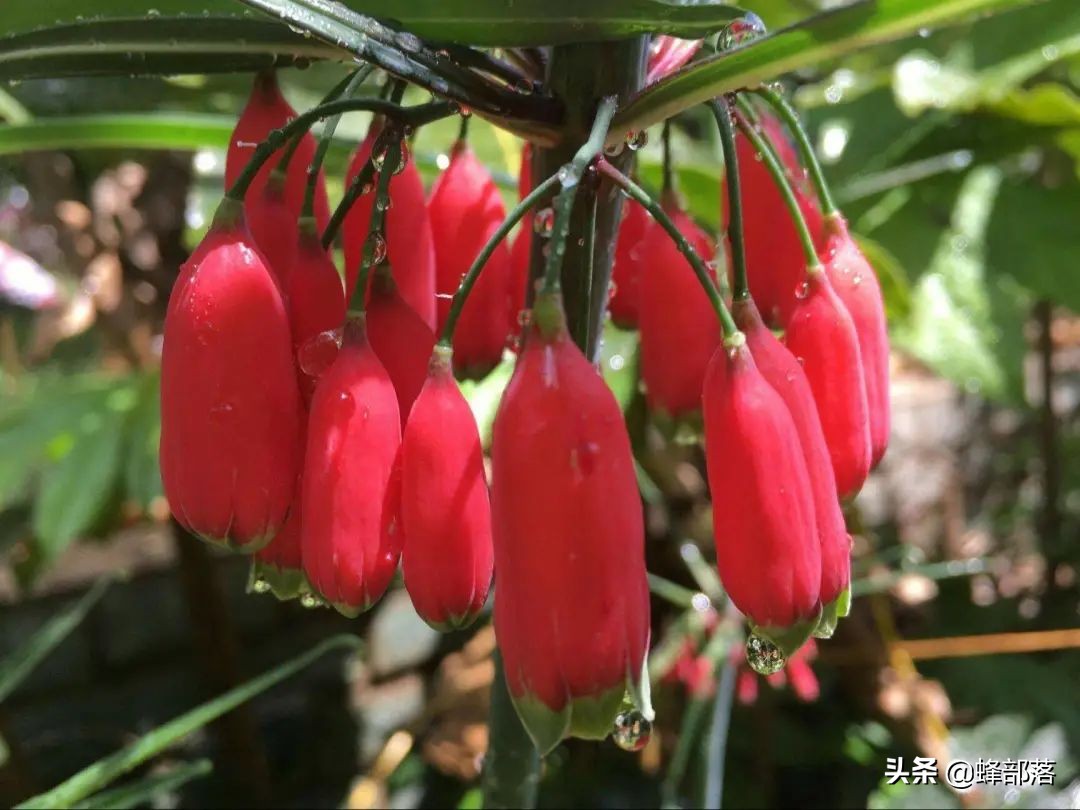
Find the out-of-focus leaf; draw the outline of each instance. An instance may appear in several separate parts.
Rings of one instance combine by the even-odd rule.
[[[609,323],[605,325],[601,348],[600,367],[606,382],[612,390],[621,409],[625,410],[629,405],[637,388],[638,380],[637,358],[638,354],[638,332],[622,330]]]
[[[462,391],[472,410],[477,422],[480,435],[485,448],[490,444],[492,427],[502,394],[510,380],[514,366],[514,359],[505,351],[503,361],[481,381],[464,381],[460,383]]]
[[[1020,368],[1023,352],[1022,326],[1027,311],[1024,290],[1006,278],[988,278],[985,263],[987,226],[1002,180],[1002,170],[983,166],[967,174],[957,196],[948,227],[934,235],[934,250],[925,273],[919,277],[912,295],[912,317],[894,330],[896,343],[968,390],[993,398],[1023,401]]]
[[[1080,219],[1080,184],[1074,181],[1053,189],[1042,186],[1032,180],[1004,181],[992,212],[988,234],[987,262],[993,273],[1011,278],[1040,297],[1080,312],[1080,279],[1075,271],[1076,227]]]
[[[1068,87],[1054,83],[1042,83],[1028,90],[1015,90],[993,105],[993,112],[1037,126],[1072,127],[1080,127],[1080,97]]]
[[[909,317],[911,310],[911,283],[902,265],[890,252],[875,240],[857,235],[858,244],[877,274],[885,303],[887,317],[890,322],[902,321]]]
[[[302,670],[327,653],[337,650],[356,650],[360,645],[359,639],[350,635],[339,635],[328,639],[265,673],[177,717],[138,739],[117,752],[87,767],[56,787],[24,802],[19,808],[69,808],[108,786],[121,776],[161,753],[193,732],[212,722],[221,716]]]
[[[100,580],[78,600],[52,618],[40,629],[7,656],[0,664],[0,704],[4,701],[40,663],[46,657],[79,625],[108,588],[111,580],[107,577]]]
[[[688,212],[697,220],[715,232],[720,226],[722,192],[720,184],[723,174],[723,167],[719,163],[715,167],[680,162],[675,165],[676,185]],[[651,189],[660,189],[662,182],[662,164],[658,161],[638,160],[638,172],[642,182]]]
[[[85,413],[71,438],[71,448],[43,474],[40,488],[36,494],[32,522],[37,549],[40,553],[39,564],[46,564],[60,554],[72,540],[92,528],[113,502],[123,467],[123,452],[127,422],[134,403],[134,392],[129,388],[118,388],[109,395],[103,411]]]
[[[40,118],[25,123],[0,128],[0,155],[37,150],[80,149],[90,148],[194,150],[202,148],[226,149],[236,117],[220,115],[158,112],[151,114],[107,114],[70,117]]]
[[[159,374],[148,375],[137,389],[138,401],[132,413],[128,433],[128,440],[124,470],[124,486],[126,499],[136,504],[144,511],[148,510],[155,500],[163,496],[163,488],[158,460],[158,447],[160,435],[160,421]]]
[[[101,792],[81,802],[79,806],[85,810],[122,810],[141,806],[149,803],[155,806],[160,806],[158,801],[163,795],[171,793],[193,780],[206,777],[213,772],[213,763],[206,758],[195,762],[182,764],[171,769],[164,773],[148,777],[118,788]]]
[[[944,57],[938,57],[931,49],[920,49],[905,56],[895,65],[894,86],[898,105],[911,116],[930,108],[969,111],[984,105],[995,105],[1023,83],[1053,63],[1080,53],[1080,6],[1071,0],[1049,0],[976,23],[969,35],[951,42]]]

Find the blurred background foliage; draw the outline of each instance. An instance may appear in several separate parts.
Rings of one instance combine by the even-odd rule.
[[[764,688],[732,712],[724,793],[728,806],[961,806],[962,799],[945,788],[884,784],[885,757],[1048,758],[1058,762],[1054,788],[981,791],[978,806],[1076,807],[1080,742],[1078,582],[1080,559],[1080,280],[1076,264],[1080,196],[1080,3],[1046,0],[992,17],[884,45],[788,77],[837,196],[883,282],[893,338],[894,434],[890,455],[848,513],[857,535],[855,613],[813,661],[819,695]],[[0,269],[0,650],[10,655],[0,670],[0,801],[10,804],[48,787],[129,739],[336,632],[357,632],[366,642],[358,656],[331,658],[159,757],[139,763],[126,797],[105,797],[105,807],[142,802],[300,804],[478,806],[477,773],[484,748],[490,629],[437,637],[417,620],[400,589],[357,623],[243,594],[244,562],[210,554],[171,525],[157,470],[157,371],[164,306],[179,263],[197,241],[221,192],[224,146],[251,84],[247,74],[27,80],[0,89],[0,239],[41,264],[33,307]],[[708,505],[698,448],[648,420],[637,388],[634,334],[608,329],[602,363],[630,423],[649,520],[649,568],[666,582],[654,601],[654,675],[659,718],[653,740],[639,756],[605,745],[567,743],[545,763],[540,802],[548,806],[655,806],[656,802],[699,804],[715,766],[715,677],[725,662],[707,658],[710,596]],[[673,141],[679,187],[692,215],[715,230],[720,219],[720,148],[705,111],[689,111],[677,118]],[[469,141],[513,200],[521,142],[475,119]],[[342,74],[340,66],[319,63],[280,74],[287,95],[298,110],[313,105]],[[457,131],[449,120],[421,130],[412,151],[429,184]],[[773,30],[835,3],[811,0],[745,0]],[[327,166],[336,179],[367,127],[363,114],[344,118]],[[466,389],[486,430],[511,366]],[[658,136],[639,153],[639,175],[655,189],[661,177]],[[123,571],[130,576],[87,602],[76,602],[98,576]],[[25,668],[27,639],[42,639],[40,668]],[[687,673],[704,665],[706,688]]]

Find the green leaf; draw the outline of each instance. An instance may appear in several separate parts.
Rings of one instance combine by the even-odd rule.
[[[76,602],[49,620],[46,624],[0,662],[0,704],[4,701],[22,682],[83,620],[95,604],[99,601],[111,582],[111,578],[106,577],[99,580]]]
[[[1002,170],[992,167],[980,167],[967,174],[956,198],[949,227],[937,235],[928,269],[919,279],[912,294],[912,319],[895,330],[896,342],[941,373],[968,389],[992,398],[1022,402],[1021,364],[1024,351],[1022,330],[1028,307],[1023,289],[1005,277],[988,278],[985,263],[988,224],[1002,181]]]
[[[138,391],[138,403],[132,413],[128,434],[128,441],[124,466],[124,489],[126,499],[135,503],[144,511],[148,510],[155,500],[163,496],[163,487],[160,473],[158,451],[160,435],[160,401],[159,392],[160,378],[157,373],[146,376]]]
[[[46,471],[34,501],[32,525],[39,554],[38,565],[43,565],[56,558],[72,540],[93,527],[104,515],[107,508],[113,501],[122,468],[126,425],[133,401],[131,389],[118,389],[111,394],[103,411],[83,414],[69,449],[58,462]]]
[[[3,17],[0,21],[0,80],[69,75],[201,73],[253,69],[305,59],[342,57],[342,51],[294,32],[287,26],[258,17],[230,0],[208,0],[199,4],[186,0],[111,0],[89,4],[84,0],[5,0]]]
[[[1080,312],[1080,280],[1075,271],[1075,227],[1080,218],[1080,190],[1076,181],[1052,188],[1042,186],[1033,179],[1008,181],[1003,183],[992,212],[988,233],[987,261],[989,269],[1000,276],[1010,278],[1039,297]]]
[[[199,73],[255,69],[277,63],[289,63],[318,58],[348,58],[342,50],[254,13],[233,0],[153,0],[111,0],[89,4],[82,0],[5,0],[3,20],[0,24],[0,79],[96,74]],[[400,25],[421,37],[479,45],[536,45],[624,38],[656,30],[694,38],[710,34],[742,14],[738,9],[724,3],[666,0],[518,0],[513,4],[498,0],[350,0],[345,3],[352,9]],[[307,13],[301,3],[290,3],[298,21]]]
[[[703,59],[642,91],[619,112],[611,127],[612,141],[628,132],[643,129],[715,96],[774,79],[782,74],[821,63],[872,45],[904,37],[924,28],[949,24],[978,13],[988,14],[1027,4],[1030,0],[863,0],[811,18],[801,23],[733,50]]]
[[[156,800],[163,795],[174,791],[191,781],[208,776],[213,770],[213,763],[207,759],[202,759],[192,763],[186,763],[170,769],[165,773],[148,777],[118,788],[101,792],[78,804],[84,810],[121,810],[149,804],[161,806]]]
[[[236,120],[234,116],[159,112],[151,114],[130,114],[96,115],[44,118],[0,128],[0,155],[36,150],[54,150],[95,148],[132,149],[193,150],[204,148],[225,149]]]
[[[359,639],[350,635],[339,635],[326,640],[300,655],[198,707],[166,723],[115,753],[87,767],[56,787],[21,804],[20,808],[69,808],[104,788],[121,776],[161,753],[193,732],[307,667],[325,654],[335,650],[356,650],[360,645]]]

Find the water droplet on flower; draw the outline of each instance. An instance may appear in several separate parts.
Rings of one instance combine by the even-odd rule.
[[[809,296],[810,288],[808,282],[803,282],[795,289],[795,297],[800,300],[805,300]]]
[[[396,167],[394,171],[395,175],[399,174],[404,171],[410,158],[410,155],[407,141],[403,140],[399,142],[400,156]]]
[[[628,133],[626,143],[627,147],[632,151],[636,151],[645,147],[648,142],[648,134],[646,130],[639,130],[639,131]]]
[[[252,591],[257,594],[264,594],[270,591],[271,587],[269,583],[263,577],[258,577],[252,582],[251,587]]]
[[[738,47],[762,36],[766,33],[766,26],[760,17],[752,12],[747,12],[741,20],[736,20],[728,24],[722,31],[718,40],[719,49],[725,51]]]
[[[535,212],[533,224],[534,232],[544,238],[550,237],[553,229],[555,215],[554,210],[550,207],[546,207]]]
[[[376,232],[369,235],[364,245],[364,254],[367,261],[370,266],[380,265],[385,259],[387,254],[387,244],[385,239],[382,234]]]
[[[642,750],[648,743],[651,737],[652,729],[652,723],[639,711],[635,709],[621,713],[616,717],[612,735],[614,741],[622,750],[634,752]]]
[[[613,144],[607,145],[604,148],[604,155],[608,157],[618,157],[624,150],[625,146],[625,142],[620,141]]]
[[[321,332],[304,342],[299,348],[297,355],[297,361],[304,374],[316,378],[320,377],[329,367],[336,357],[341,344],[342,336],[342,329]]]
[[[767,676],[779,672],[786,665],[786,658],[777,646],[769,640],[752,633],[746,641],[745,650],[746,659],[750,667],[758,674]]]
[[[300,601],[301,606],[307,609],[313,609],[325,606],[326,603],[318,596],[312,593],[306,593],[301,596]]]
[[[863,279],[861,274],[856,273],[852,279],[852,286],[859,286],[862,282]]]
[[[389,196],[385,198],[379,199],[376,202],[376,207],[381,211],[385,211],[391,209],[392,202]]]

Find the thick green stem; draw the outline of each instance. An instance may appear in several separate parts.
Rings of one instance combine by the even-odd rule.
[[[560,288],[560,272],[571,225],[571,217],[579,184],[588,166],[601,152],[611,120],[617,107],[617,100],[614,95],[603,98],[598,108],[589,138],[578,150],[570,163],[559,170],[562,187],[554,202],[554,222],[549,243],[549,250],[544,275],[542,289],[546,292],[557,292]]]
[[[373,145],[372,158],[373,164],[381,158],[377,187],[368,233],[364,243],[361,263],[355,288],[350,292],[349,315],[362,315],[366,307],[366,294],[371,267],[386,261],[385,223],[390,200],[389,193],[390,183],[403,157],[403,148],[401,142],[401,132],[396,128],[387,128]]]
[[[307,169],[307,179],[301,217],[313,217],[315,192],[318,184],[319,173],[341,118],[343,114],[339,113],[329,119],[320,135],[318,146],[311,162]],[[332,98],[340,96],[350,98],[374,70],[373,66],[367,65],[358,69],[344,82],[334,89],[336,93]]]
[[[307,131],[316,121],[345,112],[356,111],[366,111],[385,115],[403,126],[417,127],[455,113],[454,105],[446,102],[436,102],[410,107],[405,107],[375,99],[343,99],[315,107],[301,114],[279,129],[273,130],[257,148],[241,174],[226,193],[226,197],[235,200],[243,200],[249,185],[267,160],[291,138]]]
[[[548,147],[536,142],[533,152],[533,177],[549,177],[572,159],[579,146],[589,137],[600,100],[615,94],[621,103],[639,88],[644,81],[647,47],[644,38],[614,42],[573,44],[552,48],[547,62],[546,87],[564,103],[563,133],[556,147]],[[579,187],[572,213],[570,232],[561,266],[561,287],[569,329],[572,335],[588,335],[591,342],[580,347],[590,360],[596,361],[606,313],[614,250],[625,197],[610,183],[585,182]],[[533,238],[529,276],[534,283],[543,276],[549,239]],[[594,197],[597,201],[594,254],[591,260],[585,255],[586,231],[590,226],[591,201]],[[611,162],[624,171],[630,171],[635,152],[625,147]],[[591,301],[588,330],[578,329],[577,319],[582,316],[581,302],[585,297]],[[593,269],[590,289],[585,289],[590,261]],[[537,287],[531,283],[527,292],[530,305]]]
[[[836,206],[821,166],[809,137],[796,112],[788,100],[780,93],[766,86],[763,86],[752,91],[768,103],[782,120],[794,136],[804,164],[809,172],[824,214],[827,218],[839,212]]]
[[[767,137],[763,136],[751,121],[752,111],[745,99],[739,98],[737,102],[740,112],[736,115],[738,127],[761,157],[783,198],[800,240],[808,268],[814,268],[820,266],[812,235],[797,200],[793,186],[781,161]]]
[[[669,235],[680,252],[685,256],[709,299],[721,323],[726,345],[739,345],[742,341],[741,334],[721,296],[705,261],[675,225],[658,201],[653,198],[643,189],[605,160],[601,160],[598,165],[599,171],[629,196],[643,206]]]
[[[497,247],[538,200],[546,196],[560,182],[557,174],[548,178],[538,185],[510,212],[505,220],[489,239],[464,276],[452,300],[445,325],[439,343],[446,347],[452,346],[453,334],[458,320],[470,293],[486,263]]]
[[[540,757],[517,713],[507,687],[501,656],[497,649],[493,654],[495,668],[491,691],[488,729],[489,733],[488,749],[484,759],[482,782],[484,808],[535,808],[540,769]]]
[[[717,122],[724,158],[728,205],[728,235],[734,278],[734,288],[733,297],[735,301],[743,300],[749,297],[749,292],[745,254],[741,185],[730,100],[714,99],[709,105]]]

